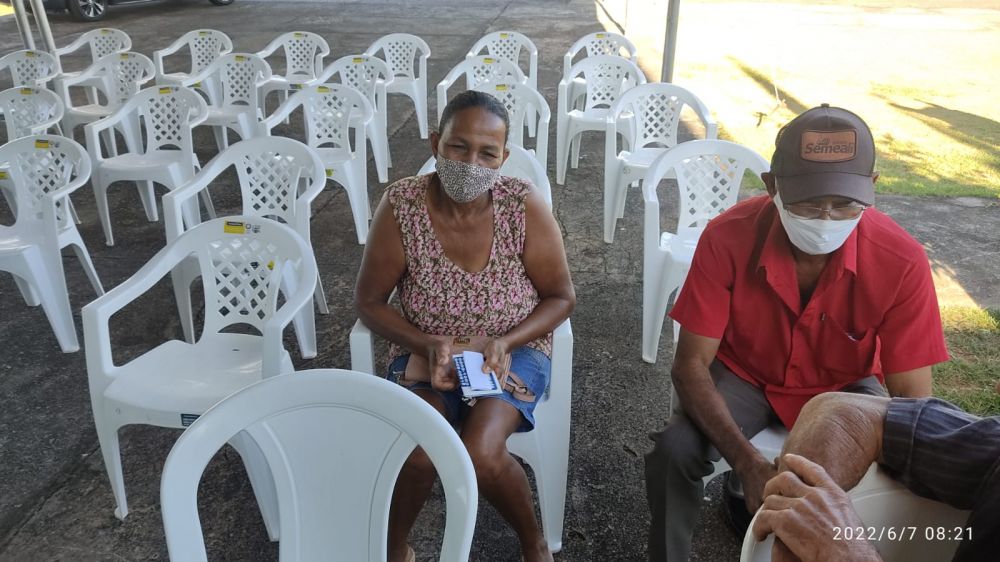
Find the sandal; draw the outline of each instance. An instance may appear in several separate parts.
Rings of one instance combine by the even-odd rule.
[[[416,562],[416,558],[415,553],[412,547],[408,546],[408,551],[406,557],[405,562]]]

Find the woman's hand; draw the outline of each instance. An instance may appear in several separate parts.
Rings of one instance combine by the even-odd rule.
[[[483,352],[484,357],[483,372],[486,373],[491,371],[496,374],[498,378],[503,376],[508,365],[510,354],[510,347],[508,343],[501,338],[490,340]]]
[[[454,390],[458,385],[458,378],[456,369],[452,360],[451,347],[450,343],[436,338],[434,342],[427,347],[426,355],[430,372],[432,389],[443,391],[447,391]]]

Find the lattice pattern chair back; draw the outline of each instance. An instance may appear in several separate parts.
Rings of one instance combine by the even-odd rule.
[[[550,111],[543,97],[529,85],[523,83],[512,77],[505,77],[494,80],[488,80],[478,85],[475,89],[492,95],[502,102],[507,110],[510,123],[510,143],[523,147],[523,128],[527,120],[535,117],[535,112],[541,112],[543,117],[550,118]]]
[[[202,236],[183,236],[174,241],[190,253],[197,253],[206,302],[205,313],[205,333],[216,333],[230,326],[246,323],[262,332],[267,321],[277,309],[279,289],[282,272],[289,261],[298,262],[303,259],[299,248],[288,232],[278,230],[279,223],[262,218],[257,220],[232,217],[206,223],[202,227],[216,227],[217,233],[208,233],[205,228],[194,229],[189,232],[200,232]]]
[[[216,65],[214,75],[216,79],[210,82],[215,87],[210,89],[213,105],[227,106],[236,105],[245,105],[254,108],[258,107],[258,85],[272,76],[269,65],[261,58],[255,54],[245,53],[232,53],[221,57],[212,65]]]
[[[348,86],[335,84],[314,86],[297,94],[301,97],[304,110],[305,127],[307,144],[312,147],[330,147],[351,150],[349,127],[352,114],[356,112],[367,113],[366,119],[371,117],[372,111],[368,102],[357,90]],[[367,112],[363,111],[367,106]]]
[[[509,61],[520,68],[520,60],[522,49],[528,51],[528,69],[525,73],[533,86],[537,87],[534,82],[537,71],[537,48],[531,40],[521,33],[510,31],[498,31],[487,35],[482,38],[470,49],[469,54],[474,56],[479,54],[485,48],[489,56]]]
[[[191,60],[191,74],[196,74],[209,66],[221,56],[232,51],[233,47],[231,39],[224,32],[208,29],[202,29],[189,32],[183,36],[181,40],[186,42],[189,48]]]
[[[359,54],[341,57],[326,67],[317,82],[322,83],[329,82],[332,77],[337,76],[340,83],[353,87],[366,96],[371,102],[375,103],[376,84],[379,79],[390,82],[392,74],[387,63],[379,58],[372,55]]]
[[[649,146],[668,148],[675,146],[678,141],[678,131],[683,107],[688,106],[698,111],[705,105],[691,92],[679,86],[666,83],[650,83],[639,85],[624,92],[612,113],[616,117],[624,113],[630,113],[635,116],[629,145],[632,150]]]
[[[524,74],[516,64],[504,59],[487,55],[478,55],[466,59],[468,66],[465,71],[468,88],[472,89],[487,81],[495,81],[504,78],[512,77],[522,83],[525,79]]]
[[[28,86],[11,88],[0,93],[0,111],[3,115],[8,140],[16,139],[25,136],[44,133],[51,127],[57,125],[62,118],[64,111],[64,106],[60,97],[52,91],[42,88]]]
[[[429,57],[430,49],[424,40],[414,35],[402,33],[394,33],[382,37],[375,41],[368,49],[368,54],[374,54],[381,50],[385,60],[393,77],[416,78],[414,62],[418,53]]]
[[[143,122],[145,133],[145,153],[157,150],[176,149],[188,154],[194,154],[191,127],[202,120],[207,113],[207,105],[203,97],[192,90],[178,86],[161,86],[142,90],[121,109],[126,112],[135,106],[136,116]]]
[[[0,57],[0,71],[6,69],[10,72],[13,86],[44,86],[45,82],[57,76],[60,72],[60,66],[56,58],[47,52],[31,50],[19,50]]]
[[[621,34],[610,32],[598,32],[586,35],[577,40],[570,48],[564,56],[564,76],[568,74],[572,66],[574,58],[582,49],[587,57],[603,55],[618,56],[636,62],[637,58],[637,49],[631,41]]]
[[[132,46],[132,42],[129,36],[121,30],[109,28],[102,28],[87,32],[80,38],[88,43],[92,59],[95,62],[108,55],[114,53],[129,51]]]
[[[129,52],[121,52],[108,55],[99,60],[97,65],[104,67],[103,77],[105,85],[105,94],[111,107],[119,107],[138,92],[143,84],[153,78],[155,74],[155,67],[149,58],[139,53]]]
[[[581,75],[586,81],[586,100],[585,109],[610,108],[625,91],[638,84],[645,83],[645,78],[641,70],[632,62],[622,58],[608,55],[599,55],[583,59],[570,70],[569,79]]]
[[[314,156],[308,147],[293,139],[274,137],[266,141],[266,149],[259,143],[242,142],[233,145],[227,152],[233,152],[226,158],[235,164],[242,193],[244,214],[272,218],[280,218],[282,222],[295,226],[296,203],[301,179],[314,177]]]
[[[277,38],[263,51],[269,54],[280,47],[284,50],[286,61],[285,77],[300,76],[308,78],[315,78],[322,70],[322,58],[330,54],[330,49],[325,39],[315,33],[296,31],[283,34]]]
[[[82,178],[89,178],[91,171],[91,161],[85,149],[74,141],[58,135],[35,135],[14,140],[0,147],[0,163],[9,162],[11,176],[14,186],[14,200],[17,211],[16,220],[44,218],[45,213],[43,202],[47,194],[60,189]],[[56,201],[55,227],[58,231],[75,225],[68,210],[68,200]]]

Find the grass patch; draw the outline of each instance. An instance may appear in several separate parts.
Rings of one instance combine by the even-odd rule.
[[[1000,377],[1000,310],[985,310],[974,307],[949,306],[942,308],[942,319],[946,338],[951,356],[950,360],[933,368],[933,394],[954,403],[967,411],[983,416],[1000,415],[1000,394],[995,390]]]

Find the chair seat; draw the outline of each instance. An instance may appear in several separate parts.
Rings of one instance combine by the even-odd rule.
[[[648,169],[654,161],[669,149],[663,148],[649,147],[638,149],[634,151],[623,151],[619,154],[619,158],[623,160],[626,165],[635,168]]]
[[[227,333],[206,335],[194,345],[176,340],[168,341],[127,364],[105,391],[105,399],[146,410],[200,414],[228,395],[261,379],[262,357],[262,341],[259,336]],[[292,367],[288,351],[282,351],[282,371],[291,371]]]
[[[102,171],[121,171],[144,170],[171,166],[192,165],[191,155],[179,150],[155,150],[144,154],[128,153],[106,159],[101,164]]]
[[[698,240],[697,238],[689,238],[677,235],[676,233],[665,232],[661,234],[660,243],[660,249],[664,251],[670,252],[674,261],[691,263]]]
[[[233,122],[238,119],[239,114],[244,113],[252,113],[256,116],[256,109],[248,106],[228,106],[224,108],[209,106],[206,120],[201,124],[208,125],[226,125]]]
[[[36,220],[23,220],[11,226],[0,226],[0,255],[6,255],[20,253],[28,248],[41,245],[44,241],[44,237],[43,222]]]
[[[354,156],[353,152],[344,148],[337,148],[322,147],[313,149],[325,165],[343,163],[353,160]]]
[[[568,112],[568,115],[575,121],[595,126],[603,130],[605,126],[605,122],[609,109],[607,108],[590,108],[592,109],[582,110],[575,109]]]
[[[96,104],[87,104],[85,105],[77,106],[67,109],[65,113],[94,120],[106,117],[112,114],[112,109],[107,106]]]

